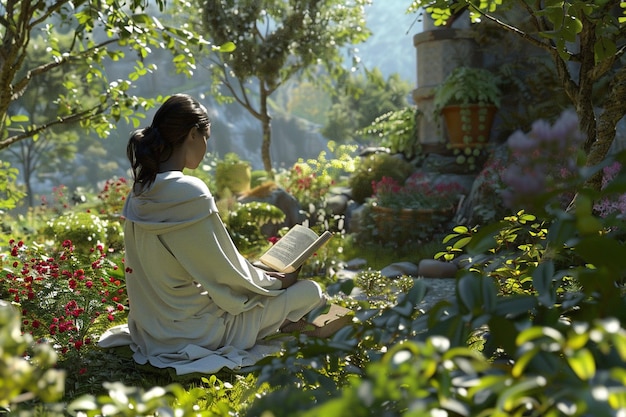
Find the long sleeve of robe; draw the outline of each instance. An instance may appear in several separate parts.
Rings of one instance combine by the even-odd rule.
[[[311,281],[301,280],[287,289],[280,289],[281,281],[252,266],[237,250],[220,219],[212,196],[206,185],[200,179],[178,172],[160,173],[150,188],[136,195],[131,192],[124,208],[124,228],[126,283],[129,300],[128,324],[111,329],[100,338],[100,347],[130,344],[137,362],[163,368],[172,366],[178,374],[197,372],[212,373],[224,367],[234,369],[253,364],[266,354],[276,351],[276,347],[263,344],[260,339],[275,332],[285,320],[297,321],[311,310],[324,302],[319,285]]]

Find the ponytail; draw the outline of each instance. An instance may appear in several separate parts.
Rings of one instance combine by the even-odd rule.
[[[147,187],[153,183],[159,170],[159,165],[170,157],[173,150],[171,144],[164,140],[157,128],[151,126],[143,129],[136,130],[131,136],[127,146],[127,156],[130,162],[134,180],[136,184],[140,184],[141,188]]]

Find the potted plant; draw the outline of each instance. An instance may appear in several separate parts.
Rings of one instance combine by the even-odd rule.
[[[239,194],[249,190],[251,182],[251,167],[249,162],[241,160],[239,156],[234,152],[230,152],[225,155],[223,159],[218,161],[216,165],[216,170],[215,177],[218,194],[222,195],[227,190],[233,194]]]
[[[500,104],[501,92],[499,86],[499,78],[488,69],[461,66],[454,69],[435,90],[434,101],[435,114],[443,116],[448,133],[451,148],[470,148],[483,145],[488,141],[495,113]]]
[[[374,192],[369,202],[376,226],[380,237],[386,240],[406,241],[412,238],[424,238],[437,230],[440,225],[450,219],[455,212],[456,206],[464,189],[458,182],[433,182],[432,178],[421,172],[415,172],[402,184],[390,177],[384,177],[379,181],[373,181],[372,186]]]

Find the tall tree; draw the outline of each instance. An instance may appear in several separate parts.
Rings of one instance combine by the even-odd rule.
[[[263,139],[261,152],[265,171],[272,172],[272,166],[270,149],[271,139],[271,117],[268,105],[268,98],[289,79],[297,75],[320,75],[320,66],[324,68],[331,77],[337,77],[344,70],[343,65],[347,59],[343,49],[366,40],[370,34],[365,25],[364,8],[370,0],[200,0],[203,21],[209,38],[216,44],[223,44],[232,40],[237,47],[232,53],[211,55],[214,93],[217,97],[227,98],[222,93],[221,87],[226,89],[230,99],[236,101],[261,123]]]
[[[624,56],[626,49],[626,3],[619,0],[597,0],[592,2],[585,0],[554,1],[502,0],[414,0],[409,7],[409,11],[417,12],[424,10],[431,15],[437,25],[443,25],[454,16],[458,18],[459,12],[466,9],[472,22],[488,21],[547,51],[554,63],[560,81],[578,115],[581,127],[587,138],[582,148],[587,154],[587,165],[595,165],[605,158],[615,138],[616,124],[626,113],[626,68]],[[532,32],[522,29],[519,18],[520,14],[535,28]],[[600,188],[601,176],[597,175],[590,182],[591,187]],[[519,20],[508,20],[505,12],[514,8],[518,13],[509,14]],[[609,85],[601,94],[593,94],[600,84]],[[602,109],[600,113],[596,114],[598,108]]]
[[[132,123],[139,123],[139,114],[134,114],[140,107],[149,108],[155,104],[152,100],[131,95],[131,87],[141,76],[156,70],[156,65],[144,63],[152,49],[170,49],[177,71],[189,74],[195,69],[194,47],[210,44],[184,26],[174,27],[165,25],[156,16],[149,16],[150,2],[143,0],[60,0],[52,2],[41,0],[7,0],[0,2],[0,150],[28,138],[38,140],[43,132],[54,126],[76,122],[94,130],[101,136],[106,136],[114,126],[114,122],[122,118]],[[35,121],[21,111],[20,101],[35,79],[54,70],[70,71],[72,64],[78,62],[87,63],[88,69],[80,74],[80,82],[104,85],[100,91],[92,91],[96,100],[86,102],[74,80],[66,80],[63,91],[56,97],[41,97],[41,100],[49,100],[56,108],[56,114],[47,121]],[[124,79],[108,80],[104,68],[105,60],[118,61],[127,54],[135,56],[134,70]],[[32,51],[32,43],[38,34],[46,39],[47,61],[32,66],[27,57]],[[67,44],[59,42],[57,32],[69,33],[72,41]],[[155,4],[162,12],[166,0],[155,0]]]

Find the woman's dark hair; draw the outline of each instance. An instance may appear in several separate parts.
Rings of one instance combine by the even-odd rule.
[[[185,94],[174,94],[163,103],[154,116],[151,126],[137,130],[131,135],[127,147],[127,156],[130,162],[135,184],[140,184],[143,189],[153,183],[159,170],[160,164],[168,160],[174,150],[182,145],[190,130],[194,127],[206,132],[211,125],[205,107],[192,97]]]

